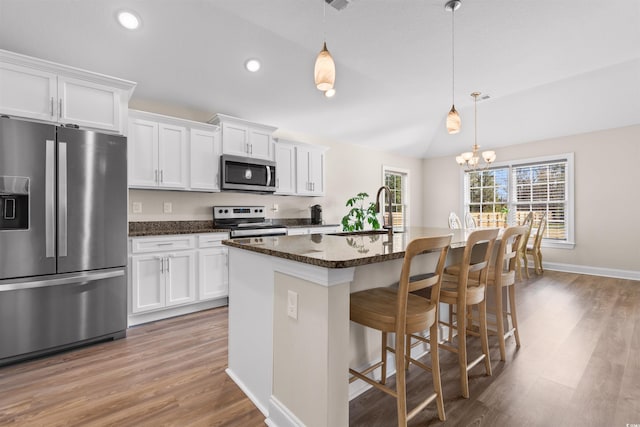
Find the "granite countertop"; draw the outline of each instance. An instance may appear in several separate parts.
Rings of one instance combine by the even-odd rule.
[[[194,234],[205,233],[228,232],[228,229],[214,227],[213,220],[205,221],[156,221],[134,222],[129,222],[129,237],[136,237],[177,234]]]
[[[395,232],[391,242],[386,231],[316,235],[283,236],[252,238],[240,238],[222,241],[224,245],[327,268],[345,268],[382,262],[395,259],[403,258],[406,245],[415,238],[453,234],[451,248],[464,247],[469,231],[463,230],[452,230],[445,228],[434,228],[412,227],[401,233]]]
[[[129,237],[137,237],[163,235],[178,234],[192,234],[205,233],[226,232],[230,229],[215,226],[213,220],[200,220],[198,221],[149,221],[129,222]],[[274,224],[281,225],[288,228],[326,227],[335,226],[339,226],[339,224],[311,224],[310,219],[306,218],[294,219],[274,219],[270,221]]]

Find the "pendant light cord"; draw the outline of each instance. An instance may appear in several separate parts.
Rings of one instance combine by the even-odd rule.
[[[455,41],[454,37],[455,33],[454,18],[455,9],[453,6],[451,11],[452,15],[452,105],[454,105],[455,93],[455,57],[454,53],[455,45]]]
[[[474,94],[474,153],[476,152],[478,147],[477,144],[477,98],[479,94]]]
[[[326,0],[322,0],[323,2],[323,41],[326,45]]]

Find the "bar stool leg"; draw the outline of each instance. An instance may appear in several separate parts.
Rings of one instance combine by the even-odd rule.
[[[488,344],[487,316],[486,315],[486,298],[479,303],[480,317],[480,332],[482,348],[485,358],[484,358],[486,374],[491,377],[492,373]]]
[[[436,402],[439,419],[444,422],[446,419],[444,408],[441,380],[439,359],[438,340],[438,325],[436,321],[430,328],[430,335],[429,339],[432,367],[432,375],[434,386],[434,390],[437,395]]]
[[[463,398],[469,398],[469,388],[467,372],[467,361],[466,338],[466,317],[463,312],[463,316],[456,316],[458,336],[458,354],[460,374],[460,381]]]
[[[499,344],[500,349],[501,361],[506,361],[506,353],[504,325],[502,286],[494,286],[495,292],[496,319],[497,327],[497,333]]]
[[[386,332],[382,332],[382,341],[381,346],[382,350],[381,361],[382,362],[381,369],[381,376],[380,383],[384,385],[385,383],[386,385],[387,352],[386,347],[387,349],[387,334]]]
[[[515,295],[515,285],[511,285],[508,290],[509,296],[509,301],[511,317],[512,322],[514,330],[514,335],[516,342],[516,347],[520,347],[519,327],[518,326],[517,315]]]

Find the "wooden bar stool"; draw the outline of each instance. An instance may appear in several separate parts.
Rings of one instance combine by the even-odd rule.
[[[500,229],[483,229],[474,231],[468,237],[464,251],[462,262],[446,269],[441,288],[440,302],[449,304],[449,322],[439,322],[448,326],[450,331],[448,344],[441,343],[439,347],[458,354],[462,395],[465,399],[469,397],[468,371],[484,360],[486,375],[492,375],[488,345],[488,337],[486,313],[486,292],[489,264],[495,242]],[[479,333],[483,354],[468,364],[467,359],[467,315],[476,304],[478,306],[480,321]],[[457,329],[457,345],[453,345],[452,329]],[[479,280],[470,279],[470,274],[476,275]],[[453,313],[452,308],[455,304],[457,313]],[[454,314],[456,318],[455,324],[453,320]]]
[[[526,254],[526,249],[532,228],[533,224],[533,212],[530,211],[527,215],[522,225],[527,228],[525,234],[521,240],[518,248],[516,260],[516,268],[518,272],[519,280],[522,280],[522,266],[524,266],[526,277],[529,278],[528,265]]]
[[[489,268],[487,284],[489,288],[493,290],[495,297],[495,309],[497,332],[497,336],[499,341],[501,360],[506,361],[506,350],[505,341],[507,337],[513,334],[516,341],[516,347],[520,347],[520,340],[517,322],[515,294],[515,268],[517,253],[520,243],[527,231],[527,226],[523,226],[508,227],[502,236],[495,264]],[[508,287],[509,307],[508,311],[504,309],[502,289]],[[504,321],[504,315],[510,316],[513,326],[509,331],[505,332]],[[473,279],[479,279],[478,273],[472,273]]]
[[[439,418],[444,422],[445,416],[440,375],[438,348],[438,311],[440,288],[447,253],[452,235],[415,239],[409,243],[406,249],[398,288],[388,287],[378,288],[352,293],[350,297],[350,320],[382,332],[382,349],[381,361],[360,372],[348,369],[353,376],[350,381],[361,379],[397,399],[398,426],[405,426],[409,420],[435,399]],[[406,378],[405,365],[407,360],[432,373],[434,392],[408,414],[406,404]],[[431,368],[410,358],[405,359],[405,335],[416,333],[430,329]],[[410,281],[411,265],[414,257],[425,252],[439,253],[437,265],[432,275],[420,280]],[[395,390],[386,385],[386,350],[395,352],[396,378]],[[379,367],[382,371],[380,382],[366,376]],[[431,299],[411,293],[431,287]],[[395,333],[395,348],[390,348],[387,344],[387,334],[391,332]]]
[[[526,254],[532,254],[534,261],[534,270],[536,274],[543,274],[542,259],[541,244],[543,237],[547,224],[547,214],[545,213],[539,222],[536,234],[533,243],[529,244],[529,243],[526,244],[525,257],[526,261]]]

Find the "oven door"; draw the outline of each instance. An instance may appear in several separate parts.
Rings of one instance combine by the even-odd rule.
[[[275,162],[228,155],[223,155],[221,158],[221,182],[222,190],[248,191],[266,193],[275,192],[276,188],[275,183]]]

